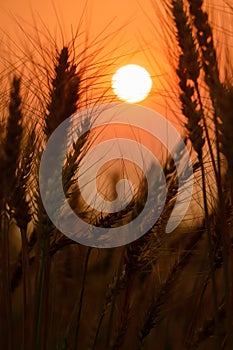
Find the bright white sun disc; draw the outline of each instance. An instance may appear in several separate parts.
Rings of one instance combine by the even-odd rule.
[[[120,99],[130,103],[134,103],[139,102],[145,99],[148,95],[151,90],[152,86],[152,80],[147,70],[141,66],[133,64],[129,64],[122,67],[118,69],[116,73],[113,75],[112,82],[112,87],[114,92],[118,97]]]

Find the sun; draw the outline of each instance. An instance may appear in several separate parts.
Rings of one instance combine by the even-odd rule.
[[[148,71],[144,68],[138,65],[134,64],[129,64],[119,68],[113,76],[112,81],[112,87],[114,92],[118,97],[120,99],[129,103],[134,103],[139,102],[145,99],[148,95],[151,90],[152,86],[152,80]]]

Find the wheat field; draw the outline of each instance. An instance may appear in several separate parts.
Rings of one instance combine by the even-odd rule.
[[[162,164],[166,183],[166,202],[161,215],[156,223],[144,236],[129,244],[115,248],[97,248],[85,246],[68,238],[54,226],[43,207],[39,186],[39,169],[42,153],[50,136],[61,123],[82,108],[115,101],[108,87],[111,69],[115,61],[101,57],[101,47],[110,37],[97,38],[90,44],[83,39],[83,47],[79,45],[80,36],[78,32],[60,45],[47,33],[42,34],[36,26],[33,35],[27,38],[33,49],[23,48],[13,61],[3,59],[5,68],[1,70],[0,110],[0,348],[6,350],[106,350],[129,349],[162,350],[228,350],[233,349],[233,114],[232,46],[219,48],[210,10],[202,0],[164,0],[162,20],[168,58],[175,75],[170,87],[177,98],[176,102],[183,119],[184,141],[192,155],[195,184],[195,195],[188,214],[172,234],[166,234],[166,226],[178,194],[177,169],[169,154]],[[102,215],[86,206],[77,187],[77,179],[80,163],[95,138],[91,132],[85,132],[73,144],[63,164],[63,187],[67,198],[77,214],[85,221],[99,227],[110,228],[124,225],[138,215],[146,203],[147,189],[143,176],[138,174],[138,190],[128,207],[118,213]],[[119,176],[116,172],[106,177],[104,192],[113,192]],[[226,2],[223,12],[233,17],[233,4]],[[157,187],[156,174],[152,167],[151,174]],[[151,17],[152,31],[156,32],[156,25]],[[91,122],[87,115],[80,125]],[[179,159],[183,157],[182,149],[178,147]],[[157,11],[156,2],[152,0],[155,12]]]

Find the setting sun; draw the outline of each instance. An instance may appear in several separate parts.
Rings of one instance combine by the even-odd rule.
[[[120,99],[130,103],[134,103],[139,102],[145,99],[148,95],[151,90],[152,86],[152,80],[149,74],[146,69],[138,65],[133,64],[129,64],[118,69],[114,75],[112,79],[112,87],[114,92],[118,97]]]

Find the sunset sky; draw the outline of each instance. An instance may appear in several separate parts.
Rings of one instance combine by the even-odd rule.
[[[175,122],[172,110],[178,112],[173,102],[177,95],[177,85],[174,79],[174,71],[172,67],[173,62],[168,62],[164,52],[166,43],[162,34],[164,30],[159,13],[155,11],[155,7],[161,11],[162,6],[160,1],[142,0],[120,0],[116,1],[102,0],[68,0],[64,1],[60,0],[49,1],[43,0],[0,0],[0,40],[9,47],[10,40],[20,42],[23,36],[16,23],[18,20],[26,34],[32,32],[33,20],[44,33],[43,24],[47,28],[54,38],[60,37],[61,29],[66,41],[71,38],[71,27],[74,32],[79,26],[82,32],[87,32],[91,42],[108,36],[99,56],[103,59],[117,58],[115,62],[108,73],[113,74],[119,66],[129,63],[135,63],[141,65],[147,69],[153,78],[153,88],[150,96],[142,103],[169,117]],[[227,40],[229,47],[233,41],[228,37],[223,38],[221,26],[228,30],[231,26],[232,18],[227,15],[224,0],[208,0],[206,3],[211,14],[217,31],[218,48]],[[82,17],[82,25],[80,23]]]
[[[29,1],[25,0],[1,0],[0,5],[0,25],[2,32],[0,35],[4,43],[9,42],[6,32],[12,40],[19,41],[23,36],[15,22],[15,17],[28,34],[31,30],[30,26],[35,18],[38,28],[42,27],[41,21],[47,27],[54,37],[59,36],[60,30],[59,25],[61,25],[65,38],[71,38],[71,26],[74,30],[79,27],[80,19],[83,15],[81,30],[87,32],[90,40],[102,38],[109,36],[101,52],[101,57],[106,59],[116,57],[116,64],[112,69],[112,73],[123,64],[132,63],[141,65],[147,69],[153,78],[153,90],[151,96],[144,102],[151,107],[151,97],[153,94],[153,103],[157,104],[161,106],[162,100],[159,95],[162,88],[157,77],[168,72],[162,72],[156,67],[156,63],[152,61],[150,56],[152,51],[158,61],[163,62],[162,51],[163,43],[158,41],[158,32],[160,29],[160,24],[158,23],[158,31],[152,30],[152,26],[147,17],[149,15],[156,25],[158,18],[155,13],[150,1],[126,0],[113,1],[103,0],[85,0],[73,1],[69,0],[65,1],[57,0],[53,2],[43,0],[39,1],[33,0]],[[164,105],[160,111],[164,113]],[[156,99],[154,92],[158,91]],[[60,24],[58,24],[57,17],[59,18]]]
[[[102,31],[108,26],[107,31],[112,32],[120,27],[125,26],[123,37],[125,41],[129,43],[129,47],[133,49],[140,50],[140,45],[136,36],[143,32],[147,36],[150,32],[150,27],[146,18],[143,14],[140,5],[140,1],[134,0],[121,0],[117,1],[99,0],[81,0],[75,1],[69,0],[65,1],[57,0],[53,1],[40,0],[42,1],[33,0],[29,1],[25,0],[1,0],[0,4],[1,26],[8,30],[12,27],[12,22],[9,18],[11,13],[30,21],[33,13],[34,16],[40,15],[43,20],[49,28],[53,31],[55,27],[56,20],[55,9],[64,29],[68,32],[71,25],[75,28],[77,27],[83,12],[85,12],[84,19],[88,28],[90,35],[96,34]],[[146,0],[141,3],[147,14],[150,14],[150,1]],[[114,22],[109,26],[112,21]],[[145,7],[145,2],[147,6]]]

